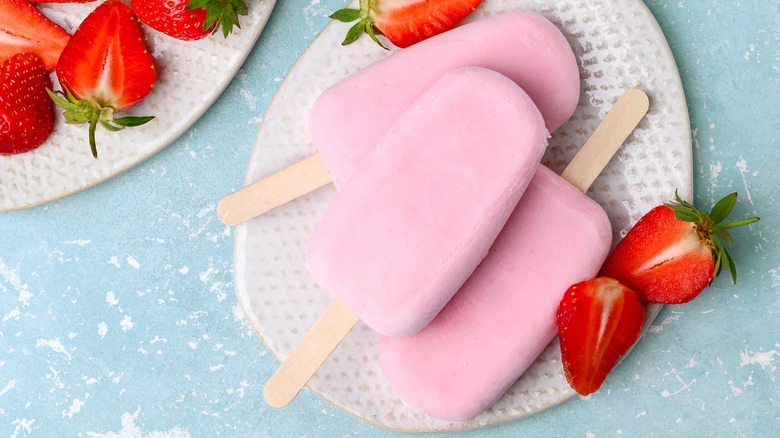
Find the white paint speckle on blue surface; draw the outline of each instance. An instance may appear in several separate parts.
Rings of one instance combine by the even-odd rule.
[[[263,346],[233,295],[233,234],[216,219],[216,202],[242,185],[248,157],[264,111],[285,74],[308,43],[328,21],[326,15],[347,3],[342,0],[278,0],[272,21],[232,85],[195,126],[157,156],[99,186],[35,209],[0,214],[0,436],[78,436],[111,438],[217,436],[387,436],[391,433],[356,421],[305,391],[287,409],[273,410],[262,402],[262,386],[279,362]],[[588,397],[577,398],[529,419],[458,436],[736,436],[777,429],[780,424],[777,373],[780,339],[768,329],[780,313],[780,268],[777,224],[780,213],[776,193],[780,145],[772,121],[779,120],[780,82],[780,5],[776,0],[761,4],[646,0],[668,38],[683,79],[692,120],[696,201],[706,204],[734,190],[741,195],[734,215],[762,215],[761,223],[736,231],[733,252],[741,271],[737,286],[720,277],[701,297],[683,306],[667,306],[630,355],[611,375],[603,390]],[[168,51],[166,39],[154,36],[154,54],[158,59]]]

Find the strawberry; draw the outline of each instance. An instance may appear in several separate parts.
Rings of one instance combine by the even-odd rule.
[[[708,214],[697,209],[691,204],[683,200],[675,193],[675,201],[655,208],[642,217],[618,245],[602,267],[601,274],[616,279],[636,292],[642,302],[675,304],[689,301],[695,297],[726,267],[731,271],[733,282],[737,279],[736,265],[725,245],[731,245],[733,239],[727,230],[759,221],[757,217],[724,223],[725,219],[730,215],[737,201],[737,194],[733,193],[720,200]]]
[[[364,33],[368,34],[379,45],[386,48],[377,38],[377,34],[384,35],[391,43],[400,48],[404,48],[428,38],[451,29],[471,13],[481,4],[482,0],[360,0],[360,9],[345,8],[337,11],[331,15],[332,19],[347,23],[360,20],[350,28],[342,45],[347,45],[357,40]]]
[[[64,116],[68,123],[89,123],[89,141],[93,156],[97,158],[95,131],[98,123],[110,131],[114,131],[130,126],[137,126],[147,122],[154,117],[129,117],[115,118],[113,113],[127,110],[151,92],[156,79],[156,71],[151,57],[144,44],[140,27],[128,5],[119,0],[108,0],[101,4],[83,20],[62,52],[56,71],[62,91],[49,93],[57,104],[65,109]]]
[[[46,70],[53,70],[61,53],[71,36],[64,29],[47,18],[34,6],[26,0],[0,0],[0,62],[10,58],[16,54],[28,52],[33,53],[41,58]]]
[[[0,155],[22,153],[36,148],[44,142],[52,129],[53,121],[53,113],[52,102],[47,96],[46,89],[51,86],[51,81],[42,61],[37,55],[29,53],[15,55],[0,64]]]
[[[245,0],[132,0],[132,8],[140,20],[149,26],[157,30],[175,38],[188,41],[200,39],[220,29],[226,38],[231,32],[234,26],[240,28],[239,17],[247,15],[248,11],[248,6]]]
[[[572,388],[581,395],[587,395],[597,390],[620,359],[638,339],[644,316],[644,307],[639,301],[635,293],[615,280],[607,277],[600,277],[570,286],[557,309],[556,319],[559,335],[563,366],[566,377]]]

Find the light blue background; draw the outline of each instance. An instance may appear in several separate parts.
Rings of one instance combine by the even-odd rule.
[[[40,207],[0,215],[0,436],[280,436],[391,436],[390,432],[356,421],[306,391],[282,411],[267,407],[262,400],[262,386],[278,364],[247,323],[235,300],[232,274],[233,230],[217,221],[215,209],[219,198],[241,186],[260,117],[288,69],[344,0],[279,0],[263,35],[235,79],[206,115],[177,141],[143,164],[94,188]],[[692,120],[696,203],[704,205],[735,189],[741,196],[734,216],[761,215],[762,222],[734,233],[739,242],[733,251],[741,272],[737,287],[724,276],[689,305],[666,306],[648,333],[597,394],[574,400],[527,419],[458,436],[777,436],[780,426],[780,263],[777,226],[780,153],[780,4],[777,0],[724,2],[647,0],[665,33],[681,72]]]

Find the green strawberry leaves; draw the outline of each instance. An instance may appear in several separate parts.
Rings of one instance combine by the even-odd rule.
[[[46,91],[54,102],[59,106],[64,109],[63,116],[68,123],[77,124],[89,123],[89,141],[92,154],[94,158],[98,158],[95,134],[98,123],[109,131],[114,132],[118,131],[126,127],[133,127],[142,125],[148,122],[154,118],[153,116],[129,116],[117,118],[113,116],[114,112],[114,108],[107,106],[103,106],[91,99],[79,99],[74,96],[69,89],[63,87],[63,91],[53,91],[47,88]]]
[[[350,23],[358,20],[348,31],[341,45],[345,46],[351,44],[357,40],[361,36],[365,33],[378,45],[387,50],[390,50],[381,43],[377,37],[381,32],[374,26],[375,21],[370,14],[370,4],[369,0],[360,0],[360,9],[345,8],[337,11],[330,15],[330,18],[343,23]]]
[[[707,241],[713,251],[715,258],[714,270],[715,276],[719,275],[723,268],[728,268],[731,274],[733,282],[737,282],[737,271],[733,258],[726,247],[733,245],[732,235],[726,230],[758,222],[760,218],[752,217],[730,222],[723,223],[732,212],[737,202],[737,193],[733,192],[717,202],[712,209],[709,214],[699,210],[690,203],[681,198],[675,190],[675,200],[666,205],[675,212],[675,218],[679,220],[694,223],[696,229],[703,241]]]

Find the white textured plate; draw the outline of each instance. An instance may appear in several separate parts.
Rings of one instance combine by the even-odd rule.
[[[31,152],[8,156],[0,156],[0,211],[22,209],[50,201],[76,192],[101,182],[141,162],[174,141],[205,112],[229,83],[254,45],[267,21],[276,0],[250,0],[248,15],[240,20],[243,27],[224,39],[220,33],[194,42],[180,41],[144,26],[147,47],[154,58],[158,78],[152,93],[126,113],[134,115],[154,115],[155,119],[143,126],[112,133],[100,128],[96,134],[99,158],[92,158],[87,137],[87,125],[66,125],[59,109],[55,109],[56,117],[53,132],[42,146]],[[39,5],[42,12],[72,34],[86,15],[96,7],[98,2],[82,4],[47,4]],[[59,88],[56,81],[52,75],[55,88]]]
[[[583,86],[579,105],[572,119],[554,134],[544,162],[559,173],[623,91],[636,87],[647,92],[651,100],[650,112],[595,183],[588,194],[605,208],[611,218],[616,242],[640,216],[654,206],[672,198],[676,187],[683,197],[690,198],[692,191],[692,167],[689,118],[679,75],[662,32],[646,7],[638,0],[486,0],[470,19],[476,19],[518,8],[539,11],[564,31],[578,58]],[[254,327],[273,353],[284,359],[331,301],[327,294],[318,288],[306,272],[304,251],[307,239],[336,193],[331,185],[239,226],[236,231],[235,275],[238,298]],[[451,423],[423,415],[401,402],[384,380],[376,358],[378,335],[359,322],[310,382],[308,388],[351,415],[389,429],[420,432],[473,428],[524,417],[552,406],[574,395],[563,376],[556,339],[501,400],[471,423]],[[263,119],[247,171],[247,184],[314,153],[307,134],[308,111],[321,90],[367,64],[388,54],[365,38],[358,44],[345,49],[338,46],[347,27],[335,23],[327,27],[302,56],[280,88]],[[659,305],[647,310],[646,327],[658,313]]]

